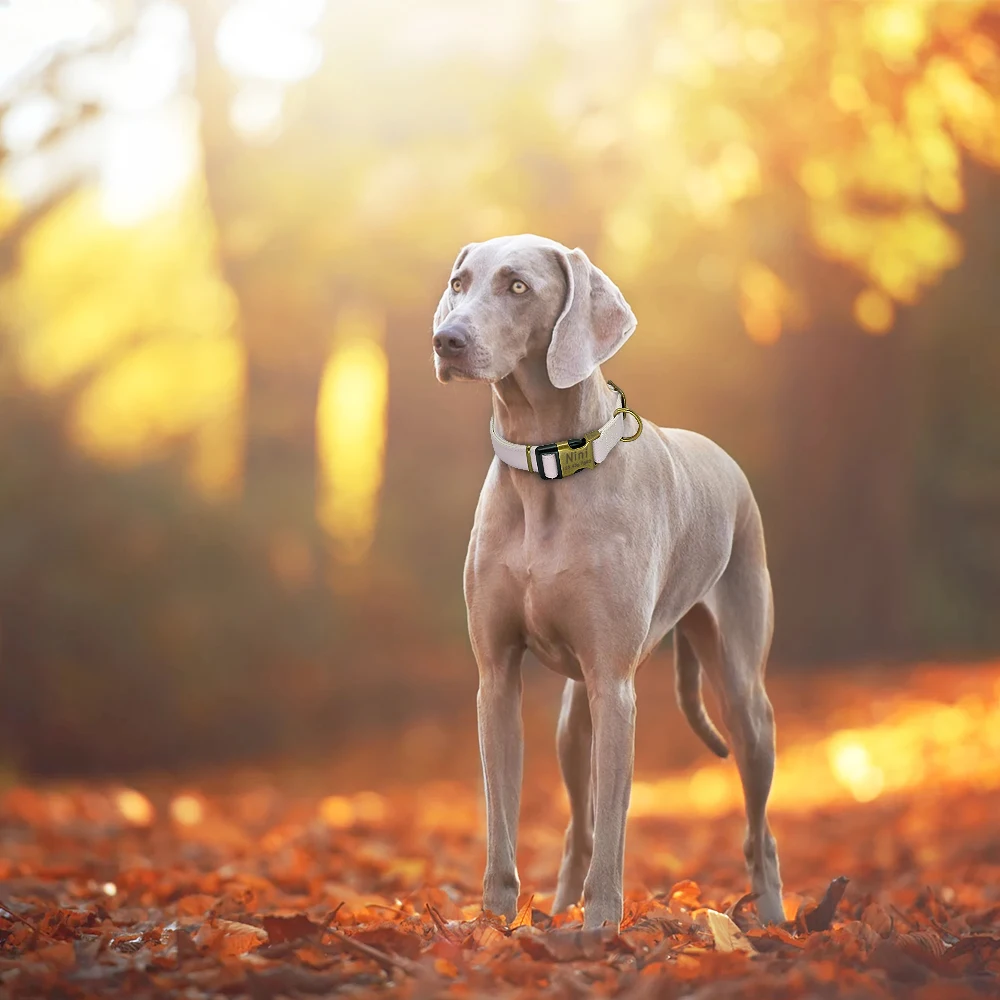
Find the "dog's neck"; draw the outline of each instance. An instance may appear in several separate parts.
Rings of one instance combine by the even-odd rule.
[[[509,441],[526,444],[543,444],[579,437],[602,426],[620,404],[619,397],[607,384],[599,369],[582,382],[568,389],[557,389],[551,384],[543,358],[538,361],[524,361],[508,376],[492,385],[492,402],[495,426],[498,433]]]

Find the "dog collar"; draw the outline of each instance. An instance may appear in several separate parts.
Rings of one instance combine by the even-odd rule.
[[[604,425],[580,438],[539,445],[524,445],[507,441],[497,433],[492,416],[490,423],[491,438],[495,454],[502,462],[516,469],[536,473],[544,480],[555,480],[565,478],[584,469],[593,469],[600,464],[620,441],[627,442],[635,440],[642,432],[643,424],[638,415],[626,405],[625,395],[619,387],[609,380],[607,384],[621,396],[621,405]],[[633,435],[625,436],[625,415],[631,415],[638,427]]]

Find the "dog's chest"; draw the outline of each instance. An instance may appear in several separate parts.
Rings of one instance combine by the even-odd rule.
[[[526,645],[544,665],[565,676],[581,680],[576,643],[582,629],[586,628],[585,609],[591,597],[591,572],[589,563],[584,556],[573,565],[561,556],[528,551],[512,552],[508,549],[510,578],[512,587],[509,593],[516,614],[520,621]]]
[[[614,590],[608,593],[608,571],[616,562],[623,532],[613,516],[597,516],[601,506],[591,492],[571,481],[557,484],[522,483],[519,490],[504,483],[479,507],[466,578],[467,600],[471,600],[473,626],[489,630],[512,626],[539,660],[555,672],[580,679],[579,657],[583,650],[594,646],[593,633],[617,598]]]

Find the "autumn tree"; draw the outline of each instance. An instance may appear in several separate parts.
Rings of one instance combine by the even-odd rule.
[[[402,672],[411,623],[454,637],[464,629],[458,573],[488,448],[484,396],[436,386],[429,367],[430,316],[458,246],[502,233],[534,230],[587,250],[622,286],[640,318],[640,333],[611,365],[645,416],[712,432],[747,466],[763,504],[779,601],[778,640],[786,659],[835,659],[924,649],[936,633],[990,638],[985,596],[999,585],[988,537],[996,440],[987,365],[970,375],[961,355],[981,348],[989,291],[981,267],[959,281],[971,300],[962,328],[933,301],[941,276],[961,266],[966,246],[985,261],[995,252],[1000,27],[993,3],[970,2],[556,2],[510,5],[194,1],[110,4],[102,27],[3,84],[0,213],[0,339],[6,407],[48,402],[66,437],[16,454],[86,456],[100,464],[78,480],[53,471],[49,487],[112,496],[108,478],[162,464],[178,491],[165,507],[170,539],[221,538],[229,521],[250,553],[244,592],[236,558],[216,585],[256,608],[276,589],[315,601],[286,631],[306,634],[328,611],[327,581],[343,595],[368,575],[379,582],[349,615],[369,651],[364,670],[325,634],[301,660],[335,662],[345,690]],[[126,594],[154,618],[169,589],[208,575],[194,555],[147,600],[131,575],[102,577],[112,597]],[[177,118],[159,172],[137,153],[160,115]],[[175,178],[167,197],[140,212],[128,199],[145,171]],[[189,530],[190,508],[176,499],[188,489],[210,499],[204,536]],[[932,519],[949,519],[936,556],[913,544]],[[123,525],[145,505],[125,489],[109,502]],[[172,655],[180,664],[201,634],[194,626]],[[328,574],[323,529],[342,545]],[[283,626],[255,613],[256,637]],[[932,624],[919,620],[929,604],[946,609]],[[326,505],[331,481],[348,497]],[[231,667],[247,651],[231,637]],[[205,608],[168,619],[204,621]]]

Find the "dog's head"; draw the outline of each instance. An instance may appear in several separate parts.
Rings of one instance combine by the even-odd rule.
[[[549,379],[556,388],[568,388],[586,379],[598,366],[612,356],[636,328],[636,318],[616,285],[578,249],[570,250],[556,242],[533,235],[519,235],[470,244],[460,251],[433,320],[433,341],[436,376],[443,382],[455,379],[497,382],[511,374],[524,359],[544,357]]]

